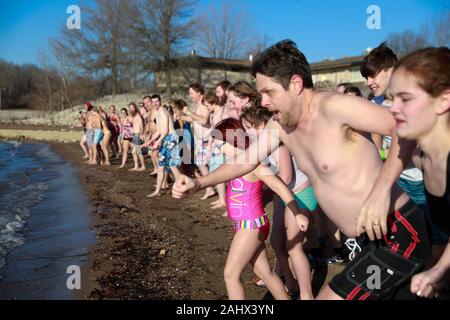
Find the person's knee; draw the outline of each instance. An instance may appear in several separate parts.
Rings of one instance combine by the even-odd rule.
[[[226,265],[223,272],[224,280],[226,282],[228,282],[239,281],[240,275],[239,273],[234,270],[235,269],[231,267],[227,265]]]

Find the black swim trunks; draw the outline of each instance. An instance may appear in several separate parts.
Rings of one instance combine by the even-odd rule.
[[[329,284],[330,288],[343,299],[350,300],[382,299],[386,300],[399,299],[403,300],[416,299],[417,297],[410,292],[410,280],[413,275],[423,271],[425,262],[429,257],[431,253],[429,237],[427,231],[424,214],[418,206],[411,200],[401,208],[388,216],[388,225],[389,231],[383,240],[370,241],[364,236],[364,244],[360,253],[352,260],[340,274],[336,275]]]

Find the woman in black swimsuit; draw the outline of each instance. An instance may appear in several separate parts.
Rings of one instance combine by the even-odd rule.
[[[410,54],[399,61],[391,80],[391,92],[395,98],[391,109],[396,121],[396,130],[399,137],[409,140],[416,140],[422,152],[420,159],[421,165],[424,172],[425,190],[433,222],[448,235],[450,234],[450,80],[450,51],[447,47],[424,49]],[[437,263],[431,268],[413,277],[411,283],[411,292],[421,296],[431,298],[437,295],[438,291],[448,284],[450,271],[450,243],[447,243],[445,250]]]

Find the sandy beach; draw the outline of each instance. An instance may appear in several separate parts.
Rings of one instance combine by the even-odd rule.
[[[94,244],[88,250],[87,260],[82,268],[82,289],[76,292],[75,299],[132,299],[173,300],[226,299],[226,291],[223,279],[223,271],[230,242],[233,235],[230,222],[222,216],[223,210],[211,210],[208,205],[214,198],[201,202],[202,192],[184,200],[174,200],[168,190],[161,197],[153,199],[145,198],[153,190],[156,178],[150,176],[150,171],[138,173],[119,168],[119,160],[113,159],[111,167],[97,166],[87,166],[81,159],[82,153],[78,143],[64,143],[56,141],[47,141],[55,152],[77,168],[88,199],[93,210],[90,214],[96,239]],[[271,297],[265,288],[260,288],[254,285],[255,276],[249,266],[242,277],[248,299],[258,300]],[[342,267],[330,266],[315,270],[313,278],[313,288],[316,293]],[[271,262],[274,263],[274,253],[267,241]],[[271,202],[267,207],[269,216],[271,216]],[[52,136],[58,135],[57,131],[46,133]],[[11,127],[7,130],[21,130]],[[129,161],[128,168],[133,167]]]

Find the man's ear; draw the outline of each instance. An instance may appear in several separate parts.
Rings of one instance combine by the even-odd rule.
[[[450,89],[447,89],[442,92],[439,97],[439,102],[436,111],[438,115],[441,115],[449,111],[450,109]]]
[[[291,79],[290,84],[292,87],[295,93],[298,95],[303,91],[303,79],[298,75],[293,75]]]

